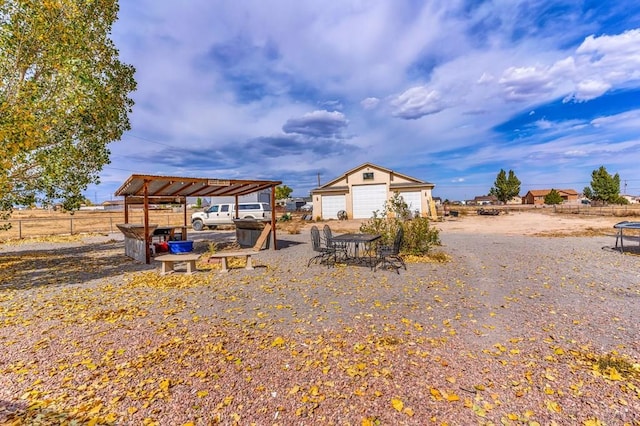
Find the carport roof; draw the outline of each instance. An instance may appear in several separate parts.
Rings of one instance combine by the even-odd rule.
[[[145,183],[147,187],[146,196],[157,200],[162,199],[169,202],[177,197],[205,197],[228,196],[241,196],[267,189],[280,185],[281,181],[227,179],[201,178],[146,175],[132,174],[114,194],[120,196],[137,198],[145,196]]]

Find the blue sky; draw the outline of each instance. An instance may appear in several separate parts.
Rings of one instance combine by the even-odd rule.
[[[138,90],[132,95],[136,103],[131,119],[132,130],[110,146],[112,163],[101,172],[101,184],[87,189],[87,198],[100,202],[109,198],[131,173],[221,178],[281,180],[302,197],[317,186],[362,163],[369,162],[436,184],[434,195],[453,200],[487,194],[500,169],[513,170],[522,182],[521,195],[534,188],[571,188],[581,191],[591,180],[591,171],[604,165],[610,173],[619,173],[628,193],[640,196],[640,4],[636,1],[435,0],[244,1],[192,0],[179,4],[164,0],[120,1],[120,14],[111,34],[124,62],[135,65]]]

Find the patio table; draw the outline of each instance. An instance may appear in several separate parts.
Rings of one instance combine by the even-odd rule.
[[[623,231],[626,229],[631,229],[640,230],[640,222],[621,221],[623,222],[616,223],[613,227],[617,229],[616,238],[615,248],[618,248],[618,240],[620,243],[620,251],[624,253],[624,243],[623,239],[624,239]],[[640,241],[639,244],[640,246]]]
[[[377,234],[351,233],[347,233],[332,237],[332,242],[339,242],[347,244],[348,247],[353,247],[353,251],[349,250],[347,252],[347,260],[356,263],[362,263],[369,259],[360,255],[360,244],[366,246],[381,238],[381,235]]]

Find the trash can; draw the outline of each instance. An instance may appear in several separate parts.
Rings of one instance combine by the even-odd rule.
[[[235,219],[234,222],[236,229],[236,238],[239,245],[243,248],[251,248],[255,246],[267,222],[254,219]],[[269,248],[271,234],[270,233],[265,243],[265,248]]]

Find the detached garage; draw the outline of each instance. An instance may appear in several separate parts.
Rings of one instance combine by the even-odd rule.
[[[416,212],[422,216],[427,216],[430,211],[429,206],[432,201],[432,191],[435,185],[370,163],[365,163],[347,172],[343,175],[317,188],[312,191],[313,203],[313,216],[325,219],[337,219],[339,210],[345,211],[348,218],[361,219],[371,218],[374,211],[383,212],[385,203],[396,191],[402,196],[412,212]]]

